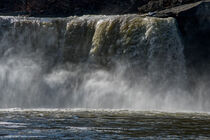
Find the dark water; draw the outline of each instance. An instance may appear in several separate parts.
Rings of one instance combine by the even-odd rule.
[[[124,110],[85,110],[81,109],[73,110],[63,110],[51,109],[49,110],[45,109],[27,110],[12,109],[8,110],[0,110],[0,139],[210,139],[210,114],[206,113],[177,113],[155,112],[130,111]]]

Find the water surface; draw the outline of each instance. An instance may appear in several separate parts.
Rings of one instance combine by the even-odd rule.
[[[210,114],[206,113],[178,113],[158,112],[152,111],[148,112],[142,111],[114,110],[100,110],[72,109],[30,109],[25,110],[17,109],[12,109],[6,110],[0,110],[0,139],[70,139],[141,139],[189,139],[210,139]]]

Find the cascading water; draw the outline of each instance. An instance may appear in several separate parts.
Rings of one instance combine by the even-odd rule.
[[[141,17],[138,15],[122,15],[120,16],[90,16],[59,18],[36,18],[14,17],[0,17],[0,101],[0,108],[20,107],[27,108],[52,108],[57,107],[80,108],[124,108],[146,110],[205,110],[208,105],[203,106],[202,101],[196,101],[196,98],[186,92],[185,87],[187,80],[183,51],[183,47],[175,19],[171,18],[163,18]]]

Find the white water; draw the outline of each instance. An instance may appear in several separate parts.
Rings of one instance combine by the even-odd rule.
[[[0,108],[12,108],[16,107],[27,108],[89,108],[97,109],[98,108],[121,109],[154,110],[177,111],[207,111],[210,106],[206,93],[199,87],[200,92],[192,93],[187,92],[186,88],[187,78],[183,52],[183,48],[175,20],[172,18],[163,19],[153,18],[143,18],[136,15],[126,15],[122,16],[96,16],[72,17],[65,19],[44,19],[9,17],[0,17],[0,52],[1,56],[0,61]]]

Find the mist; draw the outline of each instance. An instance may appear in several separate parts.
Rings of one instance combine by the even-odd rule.
[[[81,18],[73,17],[67,20],[61,19],[19,19],[9,17],[5,19],[1,18],[0,57],[0,108],[80,108],[103,109],[123,109],[146,110],[181,111],[209,111],[209,100],[208,89],[201,78],[194,86],[193,90],[189,89],[189,78],[197,78],[187,74],[185,63],[184,48],[175,20],[172,18],[162,19],[137,17],[133,15],[127,16],[99,16],[92,18],[85,16]],[[112,41],[113,35],[117,37]]]

